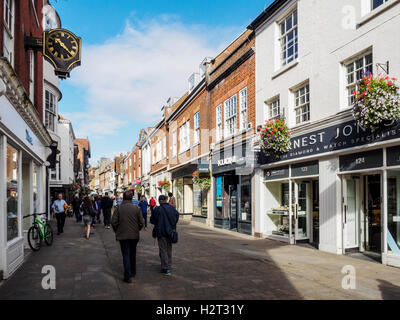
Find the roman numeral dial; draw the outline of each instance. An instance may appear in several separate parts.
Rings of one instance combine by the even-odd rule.
[[[52,33],[49,37],[47,41],[47,48],[50,54],[55,58],[65,61],[73,59],[77,55],[78,51],[78,42],[73,36],[66,32],[62,31],[57,31],[59,32]]]

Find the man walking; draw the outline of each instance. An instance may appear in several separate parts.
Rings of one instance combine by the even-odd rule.
[[[140,207],[145,223],[145,230],[147,230],[147,213],[148,203],[145,196],[141,196],[141,201],[140,201],[138,206]]]
[[[79,196],[79,194],[76,194],[72,202],[73,211],[76,218],[76,222],[78,223],[82,221],[82,216],[80,212],[80,208],[82,201]]]
[[[103,213],[104,226],[106,229],[110,229],[111,223],[111,210],[113,206],[113,201],[109,198],[108,193],[107,191],[101,201],[101,209]]]
[[[63,195],[59,193],[58,198],[58,199],[54,201],[52,206],[51,207],[53,213],[53,217],[55,216],[57,220],[57,228],[58,232],[57,235],[59,235],[63,233],[63,229],[65,224],[66,214],[66,210],[65,206],[67,206],[67,204],[65,200],[63,200]]]
[[[169,195],[169,204],[176,209],[176,203],[175,198],[171,192],[167,195]]]
[[[171,236],[174,230],[176,232],[176,227],[179,220],[179,214],[176,209],[171,206],[168,202],[168,198],[162,194],[159,198],[159,202],[160,206],[155,208],[151,216],[150,221],[154,226],[153,237],[158,239],[159,250],[159,254],[161,262],[161,272],[166,275],[171,275],[172,257],[172,240]]]
[[[154,197],[151,197],[150,202],[150,206],[151,214],[153,214],[153,211],[156,205],[156,201],[155,201]]]
[[[139,208],[132,204],[132,193],[128,191],[123,194],[123,203],[117,208],[112,217],[112,225],[113,229],[116,234],[116,240],[120,242],[121,251],[123,259],[124,271],[124,277],[123,281],[130,284],[133,280],[131,278],[136,276],[136,252],[137,246],[140,236],[140,230],[142,230],[144,224],[144,220]]]

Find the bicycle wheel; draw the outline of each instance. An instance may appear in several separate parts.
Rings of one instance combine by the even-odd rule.
[[[45,227],[45,242],[47,246],[51,246],[53,243],[53,239],[54,233],[52,228],[50,224],[47,223]]]
[[[41,246],[42,240],[41,234],[39,229],[37,226],[33,226],[29,229],[28,234],[28,241],[30,248],[34,251],[39,251]]]

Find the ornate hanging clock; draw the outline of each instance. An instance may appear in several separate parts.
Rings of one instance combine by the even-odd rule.
[[[68,30],[62,29],[53,29],[44,33],[43,49],[44,57],[54,65],[56,75],[61,78],[65,78],[69,77],[69,72],[75,67],[81,65],[81,39]]]

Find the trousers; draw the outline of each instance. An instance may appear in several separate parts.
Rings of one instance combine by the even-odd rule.
[[[159,238],[158,237],[159,253],[159,254],[161,262],[161,268],[164,270],[170,270],[172,265],[172,244],[171,239],[163,237]]]
[[[129,279],[136,276],[136,253],[137,245],[139,240],[138,239],[134,239],[132,240],[120,240],[121,253],[122,253],[124,269],[124,277],[125,279]]]

